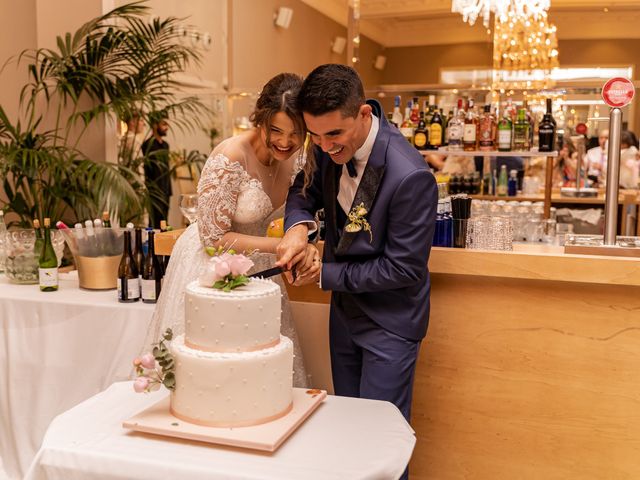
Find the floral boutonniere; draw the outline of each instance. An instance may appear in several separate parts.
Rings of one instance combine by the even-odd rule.
[[[364,230],[368,232],[370,236],[370,244],[373,239],[372,235],[372,231],[371,227],[366,218],[368,211],[365,207],[363,201],[358,205],[353,207],[348,214],[348,218],[349,222],[345,227],[345,231],[351,233],[355,233]]]
[[[205,250],[211,257],[206,267],[199,277],[199,281],[200,285],[219,289],[228,292],[235,288],[245,285],[249,283],[249,279],[246,275],[249,270],[253,267],[254,263],[244,255],[238,254],[232,249],[226,251],[221,247],[217,249],[213,249],[210,247]]]

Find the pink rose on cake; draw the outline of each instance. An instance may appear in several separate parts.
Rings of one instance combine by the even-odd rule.
[[[213,250],[213,256],[201,273],[198,280],[200,285],[206,287],[211,287],[227,291],[247,284],[250,280],[246,277],[246,273],[253,267],[254,263],[244,255],[240,254],[231,253],[231,250],[223,253],[219,250]],[[207,253],[212,254],[208,249]]]
[[[174,360],[166,343],[171,341],[173,337],[172,329],[168,328],[159,341],[154,347],[152,352],[135,358],[133,362],[137,377],[133,384],[134,391],[138,393],[146,393],[157,390],[163,385],[171,391],[175,388]]]

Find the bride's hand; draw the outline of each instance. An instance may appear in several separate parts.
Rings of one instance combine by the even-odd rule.
[[[319,252],[315,245],[310,243],[306,246],[304,259],[294,266],[296,273],[296,280],[292,285],[301,286],[317,282],[321,268],[321,261]]]

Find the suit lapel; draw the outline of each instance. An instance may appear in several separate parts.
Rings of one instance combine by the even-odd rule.
[[[370,219],[370,212],[383,176],[385,167],[386,151],[388,143],[388,133],[384,130],[382,120],[381,121],[380,128],[372,151],[357,190],[350,210],[354,207],[362,203],[367,211],[367,219]],[[335,251],[336,255],[345,255],[357,235],[363,232],[348,232],[343,229],[343,234],[340,239]],[[371,225],[372,233],[375,234],[375,225]],[[368,238],[369,234],[365,231],[363,234]]]

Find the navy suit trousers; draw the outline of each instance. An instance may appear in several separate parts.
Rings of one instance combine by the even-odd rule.
[[[345,296],[334,293],[334,300],[331,305],[330,320],[330,340],[332,375],[336,395],[388,401],[396,405],[408,422],[410,421],[412,394],[416,363],[421,341],[408,340],[384,329],[364,315],[357,316],[346,314],[340,305]]]

